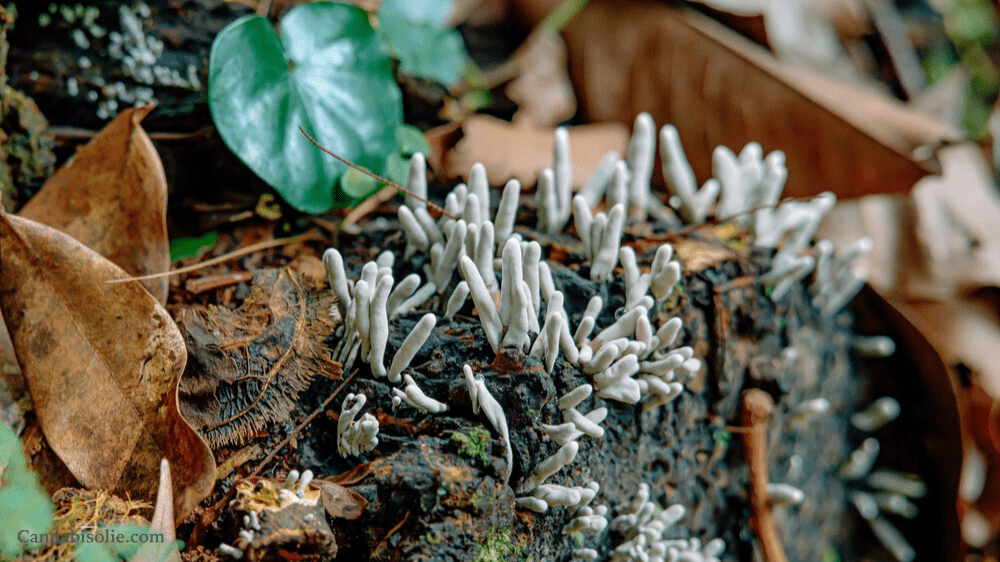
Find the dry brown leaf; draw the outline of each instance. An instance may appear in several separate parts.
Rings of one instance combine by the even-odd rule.
[[[313,293],[304,290],[290,269],[280,270],[264,270],[255,275],[251,292],[237,311],[216,307],[208,311],[192,309],[183,310],[178,321],[190,353],[189,365],[180,383],[181,409],[184,414],[215,448],[231,444],[242,445],[255,433],[274,421],[287,419],[300,393],[307,388],[316,374],[338,379],[342,376],[341,365],[330,358],[330,352],[322,343],[334,327],[328,313],[332,297],[329,291]]]
[[[326,480],[313,480],[314,484],[321,489],[321,500],[326,511],[331,517],[351,520],[356,519],[362,515],[368,504],[367,500],[359,494],[337,483]]]
[[[516,127],[509,122],[484,115],[474,115],[463,123],[464,136],[443,158],[443,174],[448,177],[467,178],[473,164],[479,162],[485,165],[491,184],[501,185],[511,178],[516,178],[525,186],[534,185],[539,174],[546,168],[552,166],[554,135],[554,129],[529,129]],[[628,142],[628,131],[625,126],[615,123],[598,123],[568,127],[570,150],[573,163],[573,186],[578,189],[587,180],[603,157],[610,151],[616,151],[623,155]]]
[[[907,103],[910,107],[933,118],[956,128],[962,127],[962,120],[964,116],[968,93],[971,85],[971,77],[969,72],[963,65],[956,65],[947,75],[922,91]]]
[[[477,27],[492,25],[502,22],[509,8],[509,0],[455,0],[453,11],[448,23],[448,27],[456,27],[462,24]]]
[[[942,560],[960,560],[958,553],[961,545],[957,510],[958,490],[961,471],[963,440],[967,427],[959,396],[961,390],[924,328],[911,322],[911,317],[877,291],[867,287],[857,298],[852,308],[857,312],[857,330],[862,333],[890,335],[896,343],[896,353],[890,357],[877,362],[884,369],[880,374],[891,377],[895,386],[900,389],[899,398],[904,408],[923,423],[908,430],[921,433],[933,468],[920,476],[927,478],[933,492],[926,498],[930,505],[920,507],[934,512],[935,532],[942,546]]]
[[[987,464],[987,488],[974,502],[959,502],[960,517],[981,523],[969,525],[966,537],[977,544],[985,536],[995,536],[1000,530],[1000,493],[996,487],[1000,466],[1000,444],[983,433],[998,422],[991,417],[1000,410],[1000,322],[996,297],[1000,282],[1000,205],[988,170],[976,145],[946,146],[937,152],[945,172],[940,176],[930,176],[919,182],[910,196],[871,196],[838,205],[825,221],[817,236],[831,238],[838,246],[864,235],[873,239],[874,249],[863,261],[872,285],[885,294],[895,308],[919,330],[947,365],[967,368],[969,384],[959,392],[965,459],[972,448],[984,454]]]
[[[137,283],[106,283],[115,279],[129,279],[129,274],[64,233],[27,219],[0,213],[0,304],[39,419],[48,441],[79,481],[89,488],[99,488],[141,499],[154,498],[160,459],[166,457],[177,468],[173,478],[175,516],[185,518],[214,485],[215,462],[205,441],[193,431],[177,410],[177,383],[188,357],[182,337],[167,312]]]
[[[567,53],[565,43],[559,35],[546,27],[538,26],[514,55],[518,75],[506,86],[506,94],[519,107],[512,120],[516,126],[536,129],[554,127],[574,116],[577,106],[567,67]]]
[[[761,143],[765,153],[778,148],[786,153],[789,173],[785,196],[806,196],[830,189],[843,198],[875,193],[907,192],[917,180],[935,170],[933,163],[913,160],[914,149],[962,138],[960,133],[879,94],[836,82],[806,69],[779,62],[763,48],[699,14],[679,11],[664,5],[593,0],[565,28],[563,34],[569,50],[569,63],[583,118],[592,121],[615,121],[631,124],[638,111],[650,111],[658,125],[673,123],[678,129],[692,167],[700,179],[710,177],[713,148],[721,144],[737,150],[752,140]]]
[[[326,480],[345,486],[350,486],[358,483],[368,476],[372,474],[371,463],[364,463],[356,466],[347,472],[326,478]]]
[[[138,276],[167,271],[170,265],[169,244],[166,227],[167,183],[162,163],[151,141],[139,124],[153,108],[152,104],[140,107],[126,109],[52,176],[38,193],[28,201],[19,214],[23,217],[51,226],[71,236],[112,261],[134,276]],[[143,281],[144,286],[163,305],[167,300],[168,278]]]

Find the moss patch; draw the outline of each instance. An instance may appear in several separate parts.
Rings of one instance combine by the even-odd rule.
[[[524,548],[514,545],[511,539],[511,526],[506,526],[499,532],[495,532],[491,531],[490,536],[479,545],[480,549],[475,559],[475,562],[499,562],[506,561],[511,554],[520,559],[523,549]]]
[[[452,436],[452,441],[457,443],[459,447],[458,451],[460,455],[473,459],[477,458],[482,462],[484,466],[488,464],[489,460],[486,450],[489,446],[492,439],[489,431],[483,428],[475,428],[467,434],[455,432]]]

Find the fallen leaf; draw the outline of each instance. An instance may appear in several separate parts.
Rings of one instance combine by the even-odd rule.
[[[151,141],[139,124],[154,106],[148,105],[126,109],[52,176],[37,194],[28,201],[19,214],[23,217],[55,228],[71,236],[110,260],[135,277],[167,271],[170,265],[170,253],[166,227],[167,183],[162,163]],[[143,284],[161,304],[165,304],[168,291],[168,278],[145,280]]]
[[[371,463],[364,463],[356,466],[347,472],[326,478],[326,480],[345,486],[349,486],[359,482],[371,474]]]
[[[298,253],[287,266],[296,273],[305,288],[311,291],[318,292],[325,289],[328,284],[328,278],[326,273],[326,269],[321,259],[312,254],[302,253]]]
[[[733,249],[720,242],[713,243],[693,237],[679,239],[672,243],[674,251],[686,270],[692,273],[697,273],[726,261],[733,259],[736,254]]]
[[[251,291],[241,307],[234,311],[216,306],[209,310],[189,309],[182,311],[178,322],[188,346],[190,361],[180,384],[181,410],[214,448],[232,444],[239,445],[272,422],[287,419],[300,393],[306,389],[316,374],[335,379],[342,376],[341,365],[330,358],[331,352],[322,343],[334,328],[329,313],[332,297],[329,291],[314,293],[306,291],[288,268],[280,270],[264,270],[255,275]]]
[[[784,195],[806,196],[833,189],[841,199],[875,193],[907,192],[916,181],[937,169],[932,161],[916,160],[912,155],[916,149],[962,139],[961,133],[878,93],[832,80],[810,70],[779,61],[763,48],[702,15],[658,4],[613,2],[593,0],[564,29],[571,72],[580,107],[579,117],[589,121],[614,121],[631,124],[638,112],[649,111],[658,125],[673,123],[678,129],[692,167],[699,178],[711,177],[711,153],[719,144],[738,150],[750,141],[759,142],[766,153],[777,149],[786,152],[789,175]]]
[[[314,480],[314,484],[321,489],[321,500],[326,511],[331,517],[352,520],[356,519],[362,515],[368,504],[367,500],[359,494],[337,483],[326,480]]]
[[[940,560],[960,560],[959,552],[961,545],[957,507],[962,458],[963,436],[968,429],[959,398],[961,392],[958,381],[935,346],[926,327],[912,322],[910,316],[877,291],[866,287],[855,300],[852,306],[856,319],[855,329],[858,333],[888,335],[896,342],[896,351],[892,356],[875,362],[876,374],[891,380],[872,382],[877,387],[887,383],[897,390],[904,414],[897,424],[908,418],[916,423],[909,427],[897,427],[896,431],[917,432],[922,435],[929,466],[921,464],[921,477],[927,480],[931,492],[926,499],[929,505],[920,507],[934,514],[935,535],[932,544],[941,549]]]
[[[959,501],[959,516],[979,520],[982,525],[970,525],[965,538],[977,543],[1000,532],[1000,495],[997,489],[1000,446],[989,434],[997,424],[992,412],[1000,412],[1000,323],[996,296],[1000,280],[1000,232],[995,226],[1000,220],[1000,204],[989,171],[977,146],[969,144],[944,147],[938,151],[944,174],[921,179],[910,196],[870,196],[837,205],[824,222],[816,237],[827,237],[839,246],[864,235],[873,239],[873,250],[858,263],[868,274],[870,283],[923,335],[944,364],[952,367],[963,366],[965,384],[958,391],[964,456],[951,459],[957,463],[974,449],[985,456],[987,485],[975,501]],[[916,364],[922,367],[932,361],[916,357]],[[938,423],[938,409],[929,409]]]
[[[512,120],[518,127],[541,128],[554,127],[574,116],[577,106],[567,67],[567,55],[566,46],[561,36],[544,26],[538,26],[529,36],[513,56],[517,69],[517,76],[506,86],[506,94],[519,107]]]
[[[467,178],[472,165],[478,161],[485,166],[491,184],[502,184],[512,178],[518,179],[524,187],[534,185],[539,174],[546,168],[552,166],[554,135],[553,128],[537,129],[519,128],[506,121],[483,115],[474,115],[467,119],[462,126],[464,137],[443,158],[443,174],[447,177],[458,177]],[[573,165],[573,186],[578,189],[585,183],[604,156],[612,150],[624,155],[629,136],[628,129],[623,125],[616,123],[597,123],[568,127],[570,149]]]
[[[930,116],[957,129],[961,128],[972,79],[968,70],[963,65],[956,65],[948,74],[916,95],[907,104],[914,109]]]
[[[0,302],[34,406],[48,442],[78,480],[89,488],[99,488],[141,499],[153,499],[160,459],[166,457],[177,469],[173,476],[175,517],[185,519],[212,488],[215,478],[215,462],[205,442],[184,420],[177,408],[177,383],[188,357],[182,337],[167,312],[137,282],[106,283],[130,278],[125,271],[62,232],[27,219],[0,213]]]

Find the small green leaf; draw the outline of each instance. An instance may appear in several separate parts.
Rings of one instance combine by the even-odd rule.
[[[34,538],[46,534],[53,521],[54,509],[50,499],[41,487],[37,475],[29,469],[28,463],[23,454],[21,440],[5,425],[0,422],[0,559],[14,559],[26,550],[40,546],[44,540],[39,541]]]
[[[379,9],[379,32],[395,57],[399,59],[402,70],[417,77],[426,78],[451,86],[458,82],[469,59],[462,38],[458,32],[447,27],[448,19],[453,9],[453,0],[384,0]]]
[[[419,152],[426,156],[430,150],[429,145],[423,132],[418,128],[411,125],[404,124],[397,128],[395,133],[400,154],[406,157],[410,157],[414,154]]]
[[[355,169],[351,168],[342,175],[340,185],[343,192],[352,198],[361,199],[365,198],[374,192],[379,186],[379,182],[369,175]]]
[[[187,258],[197,256],[202,249],[214,247],[218,243],[219,234],[215,231],[210,231],[199,237],[180,237],[170,240],[170,251],[171,263]]]
[[[348,160],[381,174],[387,156],[397,151],[395,130],[402,122],[401,93],[395,81],[389,56],[368,21],[368,15],[360,8],[336,2],[316,2],[295,7],[282,21],[280,39],[267,19],[247,16],[230,24],[215,38],[210,57],[208,96],[213,119],[224,141],[255,173],[275,188],[294,208],[311,213],[323,213],[334,206],[345,207],[356,203],[355,195],[336,191],[337,180],[348,167],[318,150],[298,130],[300,126],[325,147]]]
[[[406,157],[400,154],[394,154],[387,156],[386,167],[386,177],[400,185],[405,185],[408,173],[410,161],[411,157]]]

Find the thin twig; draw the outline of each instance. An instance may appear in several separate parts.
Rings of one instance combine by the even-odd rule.
[[[353,373],[329,396],[323,402],[320,407],[315,410],[298,426],[284,439],[278,444],[247,478],[251,478],[258,475],[269,462],[274,459],[281,450],[294,438],[313,420],[328,407],[338,395],[355,377],[361,370],[356,368]]]
[[[746,275],[748,276],[737,277],[725,283],[715,286],[713,290],[716,295],[724,293],[734,289],[753,285],[758,282],[759,277],[754,275]]]
[[[317,232],[311,231],[295,236],[260,242],[193,265],[165,272],[130,278],[109,280],[105,282],[112,284],[161,278],[186,273],[221,263],[259,251],[275,247],[306,241],[321,240],[322,236]]]
[[[750,497],[753,516],[751,526],[760,541],[764,559],[768,562],[786,562],[787,560],[782,544],[771,517],[770,504],[767,488],[769,481],[767,466],[767,438],[766,433],[768,422],[774,410],[774,401],[768,393],[759,389],[748,389],[741,394],[742,403],[741,422],[748,430],[742,434],[746,457],[750,473]]]
[[[322,145],[306,132],[303,127],[299,126],[299,129],[306,138],[322,151],[348,166],[402,192],[423,202],[436,211],[441,213],[449,218],[457,220],[458,218],[446,211],[441,207],[425,198],[411,192],[411,191],[387,178],[378,175],[363,167],[351,162],[328,149]]]
[[[58,139],[73,140],[88,140],[96,137],[100,131],[78,127],[58,126],[51,126],[45,131]],[[204,130],[197,130],[189,132],[146,132],[147,136],[154,141],[181,141],[194,139],[202,137],[206,134]]]
[[[774,209],[784,203],[798,201],[807,201],[812,199],[812,197],[788,197],[775,204],[768,204],[756,206],[724,217],[714,217],[696,225],[691,225],[682,229],[656,236],[645,236],[634,234],[627,228],[625,232],[628,234],[651,241],[670,241],[687,236],[703,228],[731,221],[741,216],[761,210],[766,209]]]
[[[391,529],[388,532],[381,542],[380,546],[385,544],[391,536],[397,532],[406,522],[409,518],[411,514],[411,510],[408,510],[405,515],[404,518]]]
[[[195,294],[230,286],[243,282],[249,282],[252,278],[255,272],[246,271],[241,272],[236,272],[213,276],[190,279],[185,283],[185,289],[189,292]]]

